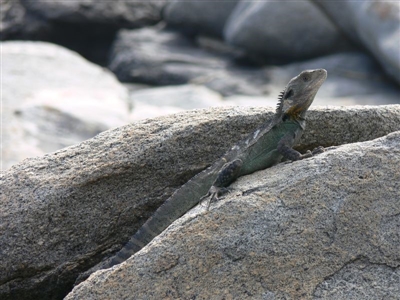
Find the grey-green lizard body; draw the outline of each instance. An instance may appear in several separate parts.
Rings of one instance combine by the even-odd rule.
[[[206,169],[196,175],[168,198],[131,238],[125,246],[111,258],[84,273],[78,278],[77,282],[81,281],[96,270],[111,267],[124,261],[141,249],[176,220],[197,204],[203,199],[208,197],[207,210],[211,201],[218,198],[221,192],[239,177],[270,167],[280,162],[284,159],[294,161],[306,158],[323,151],[322,147],[317,148],[312,152],[302,154],[292,148],[299,140],[305,128],[305,119],[306,113],[320,87],[327,78],[327,73],[325,69],[305,70],[290,81],[280,96],[276,112],[272,120],[263,124],[245,139],[234,146],[223,156]]]

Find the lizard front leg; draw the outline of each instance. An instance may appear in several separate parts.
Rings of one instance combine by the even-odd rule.
[[[280,152],[283,156],[285,158],[292,161],[295,161],[311,157],[314,155],[321,153],[325,151],[323,147],[321,146],[320,146],[316,148],[312,151],[308,150],[305,154],[301,154],[301,153],[293,149],[291,145],[293,145],[294,137],[291,135],[285,135],[278,143],[277,148],[278,152]]]
[[[207,205],[207,210],[209,210],[210,205],[213,200],[218,200],[219,195],[226,190],[226,187],[230,185],[238,176],[240,172],[243,163],[241,159],[235,159],[234,161],[224,164],[220,171],[219,171],[216,179],[206,195],[201,198],[201,202],[205,198],[209,197]]]

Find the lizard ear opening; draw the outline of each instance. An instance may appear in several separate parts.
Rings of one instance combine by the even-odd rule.
[[[287,99],[293,96],[294,94],[293,89],[291,89],[285,94],[283,99]]]

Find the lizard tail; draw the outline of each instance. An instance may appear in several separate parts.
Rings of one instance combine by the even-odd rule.
[[[124,247],[112,257],[104,268],[109,268],[123,262],[135,253],[139,251],[177,219],[186,213],[190,209],[199,203],[201,197],[207,192],[217,176],[218,170],[222,166],[218,165],[216,166],[212,166],[196,175],[179,189],[173,193],[169,199],[167,199],[143,225],[130,239]]]
[[[140,250],[145,246],[166,228],[176,219],[185,213],[185,211],[177,211],[176,205],[174,201],[170,201],[172,197],[171,197],[159,207],[156,211],[142,226],[130,239],[121,250],[116,253],[109,263],[107,267],[108,268],[121,263]]]

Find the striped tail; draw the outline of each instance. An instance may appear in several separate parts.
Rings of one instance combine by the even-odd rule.
[[[206,194],[217,177],[218,173],[224,162],[225,161],[219,161],[196,175],[179,189],[172,194],[155,212],[131,238],[128,242],[109,262],[104,268],[108,268],[121,263],[140,250],[150,242],[155,237],[167,228],[167,227],[193,207],[200,201],[200,198]]]

